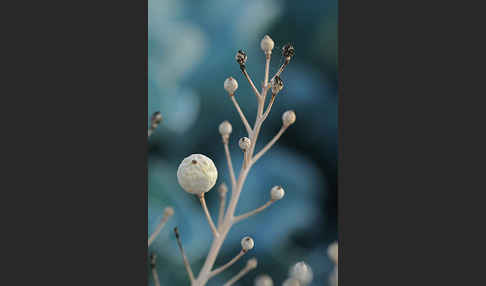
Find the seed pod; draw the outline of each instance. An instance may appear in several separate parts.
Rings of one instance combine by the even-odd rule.
[[[224,81],[224,88],[230,95],[234,95],[234,93],[238,88],[238,83],[234,78],[230,77]]]
[[[271,190],[271,199],[274,200],[279,200],[283,198],[285,194],[285,193],[284,189],[280,186],[274,186]]]
[[[293,266],[291,267],[289,275],[291,277],[298,280],[301,284],[305,285],[309,284],[312,280],[313,278],[313,274],[312,270],[309,265],[308,265],[304,262],[298,262]]]
[[[265,35],[263,39],[262,39],[260,44],[261,48],[265,53],[266,54],[271,54],[272,51],[274,47],[274,41],[267,35]]]
[[[208,191],[215,185],[218,175],[217,169],[213,161],[205,155],[199,154],[192,154],[184,159],[179,166],[177,173],[178,182],[185,191],[189,193],[199,195]]]
[[[273,281],[271,277],[268,275],[264,274],[259,276],[255,279],[254,285],[257,286],[274,286]]]
[[[256,258],[252,258],[248,260],[247,263],[247,267],[251,269],[252,269],[256,268],[258,263]]]
[[[289,111],[284,112],[282,116],[282,121],[285,126],[288,126],[292,124],[296,121],[296,116],[294,111],[293,110],[289,110]]]
[[[218,130],[219,128],[219,134],[220,132],[221,136],[225,137],[229,136],[232,132],[232,126],[230,122],[225,120],[220,124]]]
[[[250,139],[246,137],[242,137],[241,139],[240,137],[239,143],[239,147],[244,151],[248,150],[250,147],[251,143]]]
[[[235,58],[238,64],[241,64],[239,65],[244,66],[247,60],[247,56],[245,52],[242,50],[240,50],[236,53]]]
[[[283,89],[283,82],[279,76],[275,76],[275,77],[271,82],[271,86],[272,94],[275,95]]]
[[[241,241],[241,245],[243,250],[246,251],[251,250],[254,246],[254,242],[252,238],[248,236],[245,236]]]
[[[287,43],[282,49],[282,53],[283,57],[287,60],[289,60],[293,57],[295,53],[295,49],[294,48],[290,43]]]

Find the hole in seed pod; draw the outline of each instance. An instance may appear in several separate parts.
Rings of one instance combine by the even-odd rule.
[[[196,160],[192,160],[192,164],[197,164],[197,161]]]

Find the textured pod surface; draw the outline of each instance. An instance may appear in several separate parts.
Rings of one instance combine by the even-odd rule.
[[[208,157],[204,155],[200,154],[192,154],[184,159],[179,166],[177,173],[178,182],[185,191],[194,194],[200,194],[204,193],[208,191],[215,185],[218,175],[217,169],[213,161]]]

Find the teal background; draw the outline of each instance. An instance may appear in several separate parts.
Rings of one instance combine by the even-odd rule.
[[[256,99],[233,57],[238,49],[244,49],[248,55],[247,68],[257,87],[263,78],[264,56],[259,46],[262,37],[268,33],[276,43],[270,70],[273,75],[283,61],[279,50],[289,41],[295,46],[296,54],[282,76],[284,87],[262,129],[257,146],[257,151],[276,134],[281,124],[281,114],[288,109],[294,109],[298,118],[277,143],[254,167],[250,173],[237,208],[237,213],[242,213],[260,206],[268,200],[270,187],[281,184],[287,193],[284,198],[263,212],[235,226],[229,234],[216,263],[220,265],[233,257],[240,250],[240,239],[248,234],[255,239],[255,248],[228,270],[210,281],[208,285],[221,285],[244,266],[248,258],[255,256],[259,262],[258,268],[244,277],[236,285],[251,285],[258,274],[269,273],[277,286],[283,282],[291,265],[304,259],[312,268],[314,273],[313,285],[326,285],[332,265],[326,254],[328,244],[337,239],[337,70],[337,1],[278,1],[274,0],[226,1],[149,0],[148,62],[149,76],[148,113],[160,111],[165,119],[149,141],[148,170],[148,234],[152,233],[166,206],[173,206],[176,212],[148,251],[158,254],[157,269],[163,285],[189,285],[172,229],[178,225],[186,252],[196,276],[203,263],[211,242],[211,233],[197,198],[182,191],[177,182],[176,173],[178,165],[183,158],[193,153],[202,153],[213,159],[219,171],[218,184],[223,181],[229,182],[223,148],[217,127],[224,120],[228,120],[234,125],[230,145],[236,172],[240,169],[242,157],[236,141],[246,133],[238,115],[223,88],[224,79],[233,75],[239,82],[237,98],[249,121],[253,123],[256,112]],[[213,189],[206,195],[209,208],[216,219],[218,206],[218,193]],[[149,285],[154,285],[149,270]]]

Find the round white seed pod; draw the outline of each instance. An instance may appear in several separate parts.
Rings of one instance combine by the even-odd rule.
[[[254,284],[256,286],[273,286],[273,282],[272,278],[268,275],[266,274],[262,274],[264,275],[258,275],[260,276],[256,277]]]
[[[279,200],[283,198],[285,194],[285,193],[284,189],[280,186],[274,186],[271,190],[270,195],[271,193],[271,199],[274,200]]]
[[[282,286],[301,286],[301,282],[300,284],[299,280],[293,278],[289,278],[287,279],[283,282]]]
[[[313,278],[313,274],[312,270],[309,265],[304,262],[298,262],[293,266],[291,267],[289,275],[291,277],[298,280],[301,284],[305,285],[309,284],[312,280]]]
[[[242,137],[241,139],[240,137],[239,143],[239,147],[244,151],[248,150],[250,147],[251,143],[250,139],[246,137]]]
[[[224,89],[231,95],[235,94],[234,93],[238,88],[238,83],[234,78],[230,77],[224,81]]]
[[[294,111],[292,110],[287,110],[289,111],[285,111],[282,116],[282,121],[285,126],[288,126],[292,124],[296,121],[296,115]]]
[[[174,213],[174,209],[171,207],[166,207],[164,210],[164,215],[167,216],[172,216]]]
[[[264,54],[270,54],[272,51],[274,47],[274,41],[267,35],[265,35],[261,41],[260,45],[262,50],[266,53]]]
[[[208,191],[215,185],[218,175],[217,169],[213,161],[205,155],[199,154],[192,154],[184,159],[179,165],[177,173],[178,182],[185,191],[189,193],[199,195]]]
[[[230,122],[226,120],[220,124],[218,130],[219,128],[219,133],[224,137],[229,136],[232,132],[232,126]]]
[[[327,251],[329,257],[334,264],[338,264],[338,242],[336,241],[329,245]]]
[[[247,263],[247,268],[248,266],[251,270],[252,269],[256,268],[258,263],[256,258],[252,258],[248,260]]]
[[[248,236],[245,236],[241,241],[241,245],[243,250],[246,251],[251,250],[254,246],[254,242],[252,238]]]

